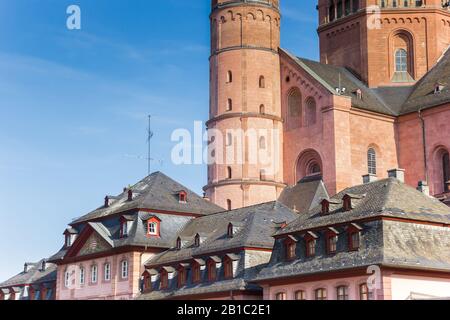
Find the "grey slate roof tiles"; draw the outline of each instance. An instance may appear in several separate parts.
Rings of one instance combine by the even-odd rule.
[[[27,284],[33,284],[49,282],[56,282],[56,265],[46,262],[46,270],[41,270],[42,263],[48,259],[43,259],[35,263],[28,263],[28,271],[24,273],[24,271],[9,279],[1,283],[0,284],[0,288],[12,287],[17,286],[21,286]]]
[[[190,213],[204,215],[223,211],[224,209],[204,199],[182,185],[160,172],[155,172],[131,187],[131,190],[136,194],[132,201],[128,201],[128,191],[125,191],[116,197],[117,199],[112,201],[109,207],[101,207],[82,217],[78,218],[71,223],[72,225],[96,219],[104,218],[115,214],[141,208],[149,208],[157,210],[186,213]],[[181,189],[187,192],[187,203],[180,203],[178,194]]]

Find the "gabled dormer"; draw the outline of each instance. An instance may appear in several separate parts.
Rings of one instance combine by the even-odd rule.
[[[65,237],[65,248],[70,248],[76,239],[78,235],[78,231],[75,229],[71,227],[69,228],[67,228],[63,234]]]
[[[357,201],[362,199],[366,196],[364,195],[359,195],[347,193],[343,197],[343,211],[346,212],[350,211],[354,209]]]
[[[145,222],[146,232],[146,236],[149,237],[160,237],[161,235],[161,221],[158,217],[154,216],[150,216]]]
[[[184,204],[186,204],[188,200],[187,193],[185,190],[179,190],[177,194],[179,203]]]
[[[120,229],[119,236],[120,238],[124,238],[128,237],[129,230],[131,226],[133,220],[134,220],[133,216],[127,215],[125,215],[120,218]]]

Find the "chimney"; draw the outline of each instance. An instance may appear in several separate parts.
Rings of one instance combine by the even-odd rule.
[[[29,265],[30,264],[26,263],[24,265],[24,273],[27,273],[29,270]]]
[[[128,191],[128,201],[132,201],[133,199],[133,192],[130,188]]]
[[[428,196],[430,196],[430,192],[429,187],[426,181],[419,181],[418,187],[417,190]]]
[[[46,267],[46,262],[44,259],[41,264],[41,271],[45,271],[47,266]]]
[[[110,202],[109,204],[109,198],[107,195],[105,198],[104,206],[105,208],[109,207]]]
[[[388,171],[388,177],[390,178],[394,178],[398,180],[403,183],[405,182],[405,171],[406,170],[397,168],[398,169],[393,169]]]
[[[365,184],[377,181],[377,176],[373,174],[368,174],[363,176],[363,183]]]

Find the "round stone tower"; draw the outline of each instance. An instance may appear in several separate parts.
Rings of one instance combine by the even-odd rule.
[[[278,52],[280,41],[280,16],[278,0],[212,0],[211,27],[210,90],[210,119],[207,124],[209,136],[209,149],[210,163],[208,167],[208,184],[204,189],[211,201],[225,208],[233,209],[275,200],[284,188],[282,166],[282,130],[280,83],[280,62]]]

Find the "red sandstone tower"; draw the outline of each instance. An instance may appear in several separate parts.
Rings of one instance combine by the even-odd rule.
[[[446,1],[440,0],[319,0],[319,27],[321,62],[335,65],[344,66],[350,69],[371,87],[402,85],[410,85],[420,79],[426,72],[430,70],[450,43],[449,39],[450,13],[445,6]]]
[[[257,1],[239,0],[212,0],[211,29],[210,86],[210,119],[207,124],[210,137],[209,153],[215,160],[208,168],[208,185],[204,188],[208,197],[215,203],[225,208],[232,209],[275,200],[284,188],[282,166],[282,129],[280,86],[280,61],[278,53],[280,42],[280,16],[278,0],[261,0]]]

